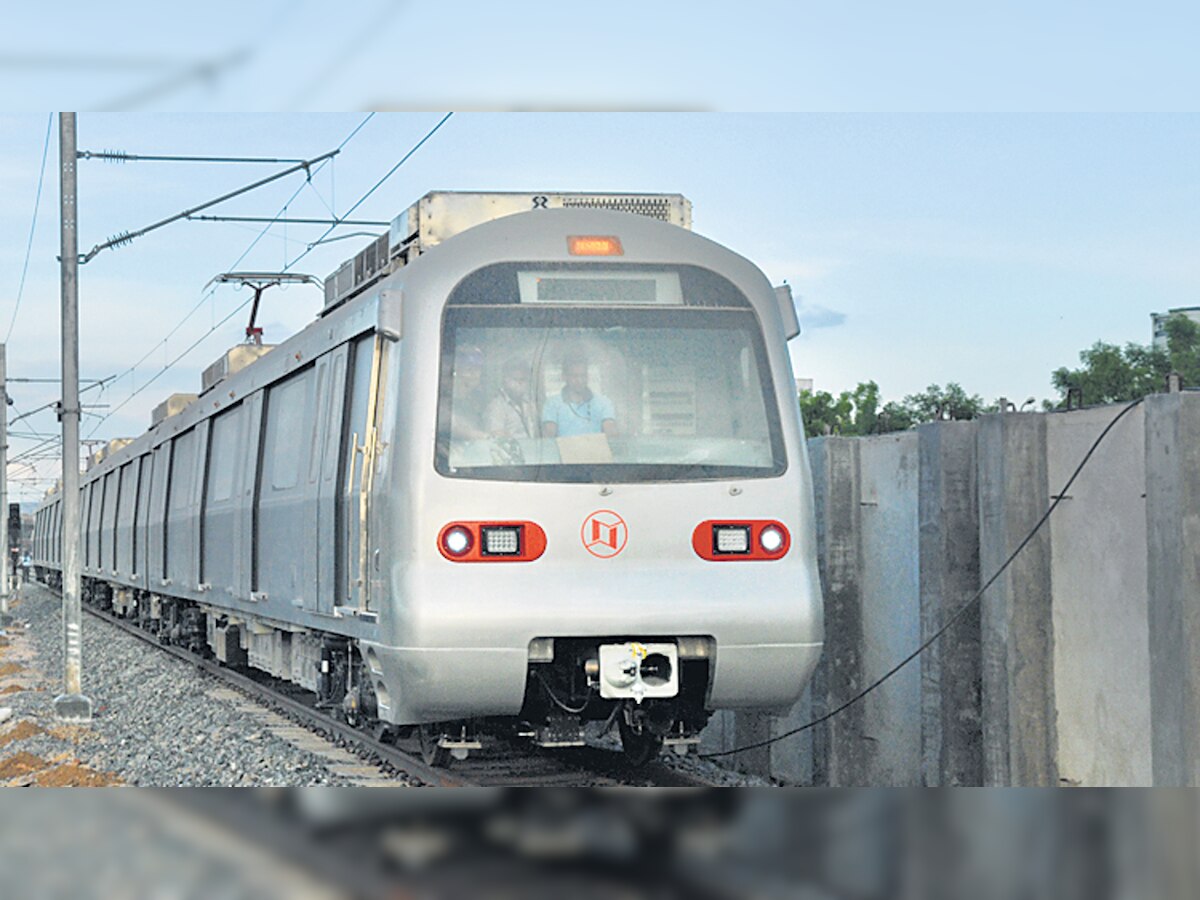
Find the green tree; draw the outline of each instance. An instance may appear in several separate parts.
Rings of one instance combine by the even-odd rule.
[[[1169,358],[1171,370],[1180,374],[1185,385],[1192,387],[1200,387],[1200,324],[1184,315],[1175,314],[1168,319],[1166,325]]]
[[[800,392],[800,405],[808,437],[832,434],[851,436],[886,433],[907,429],[916,421],[911,411],[900,403],[888,402],[880,409],[880,391],[876,381],[860,382],[853,391],[843,391],[836,398],[828,392],[820,391],[816,392],[804,391]]]
[[[836,400],[830,392],[802,390],[799,396],[799,402],[807,436],[812,437],[830,434],[842,434],[852,427],[853,405],[848,393],[844,391]]]
[[[1180,374],[1185,385],[1195,387],[1200,385],[1200,325],[1182,314],[1174,314],[1166,321],[1167,349],[1130,343],[1123,348],[1100,341],[1080,353],[1081,367],[1077,369],[1059,368],[1051,374],[1052,385],[1059,391],[1062,406],[1072,388],[1079,391],[1083,403],[1090,405],[1130,401],[1164,389],[1165,376],[1173,372]]]
[[[1064,401],[1071,390],[1078,390],[1084,403],[1090,405],[1130,401],[1160,389],[1165,376],[1171,368],[1168,352],[1130,343],[1124,349],[1104,342],[1098,342],[1080,353],[1081,368],[1071,370],[1064,367],[1053,372],[1051,378],[1053,386],[1058,390]]]
[[[912,414],[916,422],[926,422],[944,419],[964,420],[976,418],[985,411],[984,400],[978,395],[968,395],[959,384],[951,382],[943,389],[937,384],[930,385],[924,392],[905,397],[904,405]]]
[[[912,410],[903,404],[892,401],[886,404],[880,412],[877,421],[877,433],[887,433],[905,430],[914,426],[918,422]]]
[[[807,437],[830,434],[853,436],[889,433],[908,429],[920,423],[946,418],[968,419],[999,409],[997,404],[985,407],[979,395],[968,395],[958,383],[948,383],[944,389],[935,384],[922,393],[908,396],[901,402],[890,401],[881,405],[880,389],[875,381],[859,382],[854,391],[843,391],[836,398],[828,392],[801,391],[799,398]]]

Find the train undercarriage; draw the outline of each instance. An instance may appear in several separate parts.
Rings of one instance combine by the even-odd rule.
[[[313,693],[317,708],[339,710],[349,724],[395,738],[416,736],[427,764],[443,767],[482,748],[485,734],[525,739],[544,748],[584,747],[618,736],[625,759],[634,766],[644,765],[666,748],[684,756],[697,743],[710,714],[705,708],[710,658],[706,651],[677,653],[673,642],[584,639],[543,640],[531,655],[521,711],[517,717],[447,721],[413,726],[393,726],[381,721],[372,680],[364,675],[362,657],[354,640],[340,635],[296,629],[231,617],[227,611],[187,600],[162,596],[85,577],[81,583],[82,602],[126,619],[155,634],[161,643],[174,645],[232,667],[257,670]],[[36,577],[54,589],[62,589],[60,572],[39,569]]]

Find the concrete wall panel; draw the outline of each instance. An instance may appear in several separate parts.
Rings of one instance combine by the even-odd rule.
[[[1042,528],[981,598],[983,756],[985,785],[1052,786],[1058,784],[1053,687],[1053,647],[1050,532]],[[980,420],[977,445],[979,480],[981,578],[997,572],[1046,511],[1049,503],[1046,468],[1046,415],[991,415]]]
[[[927,639],[978,592],[979,585],[979,520],[976,481],[976,422],[940,422],[921,426],[918,430],[920,445],[919,526],[921,640]],[[981,722],[980,611],[977,603],[963,612],[957,622],[921,656],[922,782],[928,786],[982,784]]]
[[[863,686],[863,630],[861,600],[861,547],[859,531],[859,441],[853,438],[816,438],[808,444],[813,472],[819,566],[825,607],[826,634],[823,656],[812,681],[813,714],[819,717],[858,693]],[[866,770],[867,743],[864,739],[863,705],[857,703],[830,721],[813,729],[813,782],[819,785],[856,785]]]
[[[1148,397],[1145,410],[1146,502],[1147,533],[1153,784],[1164,786],[1200,786],[1200,394],[1174,394]]]
[[[1057,713],[1057,765],[1062,783],[1088,786],[1151,785],[1149,651],[1147,608],[1144,424],[1141,406],[1122,417],[1098,448],[1050,519],[1055,704]],[[1100,433],[1122,409],[1118,405],[1047,416],[1047,474],[1051,492],[1060,491]]]
[[[914,650],[920,642],[919,570],[918,565],[918,434],[913,431],[861,439],[860,454],[860,488],[861,596],[863,632],[862,667],[866,683],[873,681]],[[921,784],[920,665],[911,664],[862,700],[866,763],[865,779],[856,779],[855,783],[888,786],[909,786]]]

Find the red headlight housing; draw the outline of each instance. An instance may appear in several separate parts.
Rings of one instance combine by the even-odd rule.
[[[790,548],[790,533],[782,523],[775,520],[707,520],[696,526],[692,538],[693,547],[698,556],[709,561],[767,561],[780,559],[785,556]]]
[[[529,562],[537,559],[545,552],[546,544],[545,531],[535,523],[524,521],[468,521],[449,523],[442,528],[438,536],[437,545],[442,556],[453,562]]]

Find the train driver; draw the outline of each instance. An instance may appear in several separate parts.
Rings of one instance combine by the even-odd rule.
[[[453,386],[451,416],[451,438],[455,440],[474,440],[489,437],[484,425],[484,417],[487,404],[487,395],[483,386],[484,354],[478,347],[469,346],[460,349],[455,358],[453,373]]]
[[[603,395],[592,391],[588,385],[588,361],[581,351],[572,351],[565,355],[563,363],[564,386],[561,392],[547,397],[541,416],[543,437],[551,438],[601,433],[609,436],[616,435],[615,410],[611,400]]]
[[[537,412],[531,396],[531,374],[529,365],[517,357],[507,361],[502,369],[502,386],[487,406],[485,427],[492,436],[500,438],[531,438],[537,436]]]

